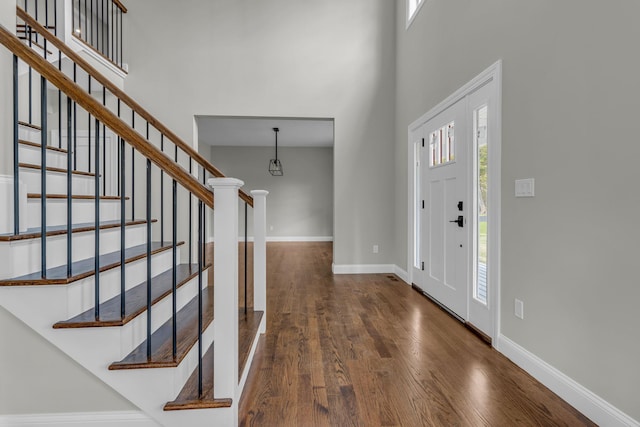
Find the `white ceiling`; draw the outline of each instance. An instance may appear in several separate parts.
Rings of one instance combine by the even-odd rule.
[[[282,118],[264,117],[239,117],[217,116],[196,116],[199,144],[204,144],[216,146],[275,146],[275,136],[274,127],[279,128],[278,139],[278,146],[295,147],[332,147],[334,138],[333,119]]]

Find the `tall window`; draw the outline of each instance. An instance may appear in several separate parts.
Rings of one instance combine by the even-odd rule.
[[[409,26],[415,16],[422,5],[426,0],[407,0],[407,27]]]

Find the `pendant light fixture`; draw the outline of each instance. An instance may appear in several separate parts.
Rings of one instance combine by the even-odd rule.
[[[275,127],[273,130],[275,134],[275,159],[271,159],[269,165],[269,171],[271,175],[276,176],[283,176],[283,168],[281,163],[278,157],[278,136],[279,128]]]

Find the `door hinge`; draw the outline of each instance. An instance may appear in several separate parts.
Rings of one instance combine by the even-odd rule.
[[[425,202],[426,201],[422,200],[422,209],[425,209]]]
[[[421,270],[424,271],[425,269],[424,261],[422,261],[421,264]]]
[[[425,145],[425,140],[426,139],[422,138],[422,147],[426,146]]]

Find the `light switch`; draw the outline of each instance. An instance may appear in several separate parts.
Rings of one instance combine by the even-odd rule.
[[[515,181],[515,197],[534,197],[535,194],[534,189],[534,178],[527,179],[520,179]]]

